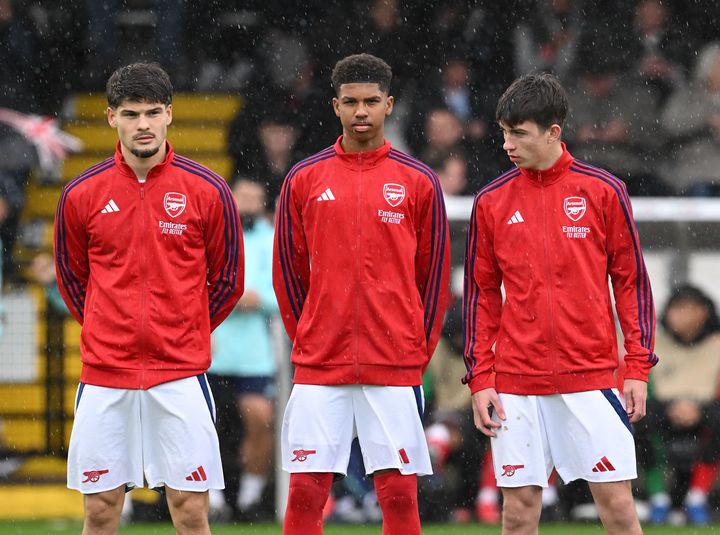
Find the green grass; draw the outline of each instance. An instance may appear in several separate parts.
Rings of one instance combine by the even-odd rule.
[[[0,535],[78,535],[81,531],[80,523],[67,521],[45,522],[1,521],[0,526]],[[476,524],[460,525],[423,525],[423,535],[500,535],[500,528],[481,526]],[[277,524],[237,524],[235,525],[217,525],[212,528],[213,535],[281,535],[281,527]],[[605,531],[597,524],[564,524],[543,524],[540,528],[540,535],[603,535]],[[720,525],[706,528],[645,527],[645,535],[692,535],[713,534],[720,535]],[[120,535],[174,535],[174,531],[169,523],[156,523],[154,524],[136,524],[121,528]],[[325,527],[324,535],[379,535],[381,531],[380,526],[357,526],[329,525]]]

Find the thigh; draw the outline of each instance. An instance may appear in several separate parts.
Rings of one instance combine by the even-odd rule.
[[[293,388],[284,413],[281,442],[283,469],[291,473],[316,472],[329,472],[346,475],[354,431],[353,404],[353,390],[360,387],[354,385],[346,386],[335,386],[296,384]]]
[[[141,426],[138,391],[103,387],[81,383],[78,388],[75,406],[75,416],[70,441],[68,457],[68,487],[86,494],[92,494],[111,490],[122,486],[143,487],[143,480]]]
[[[202,492],[211,489],[223,489],[224,485],[217,432],[214,426],[215,407],[211,391],[204,374],[162,384],[142,392],[141,403],[143,427],[143,445],[145,473],[148,484],[151,488],[166,486],[177,490]]]
[[[509,394],[499,394],[506,414],[506,421],[500,421],[496,414],[493,419],[503,424],[496,432],[496,437],[491,438],[492,457],[496,480],[499,487],[521,487],[530,486],[547,487],[548,479],[552,469],[552,463],[543,416],[539,409],[539,396],[524,396]]]
[[[591,482],[608,482],[629,480],[637,477],[635,446],[630,424],[621,399],[616,389],[607,389],[544,397],[542,406],[553,460],[559,475],[566,483],[580,478]]]
[[[355,391],[353,407],[358,437],[367,474],[386,469],[397,469],[403,474],[432,475],[432,469],[421,417],[424,410],[424,396],[421,387],[403,386],[374,386],[364,385]]]

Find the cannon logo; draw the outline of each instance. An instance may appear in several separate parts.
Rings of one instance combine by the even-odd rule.
[[[305,462],[309,455],[315,454],[318,452],[315,450],[311,450],[297,449],[292,452],[295,457],[290,461],[293,462],[297,461],[300,462]]]
[[[83,472],[83,475],[87,478],[81,482],[83,483],[94,483],[98,482],[101,476],[110,472],[108,469],[103,469],[101,470],[95,470]]]
[[[406,194],[405,187],[402,185],[392,183],[388,183],[383,185],[383,196],[390,206],[395,207],[402,203],[404,199]]]
[[[502,476],[512,477],[516,472],[518,470],[524,468],[524,465],[514,465],[508,464],[502,466],[503,472],[501,475]]]
[[[183,194],[175,192],[167,192],[164,197],[164,209],[169,216],[174,218],[180,215],[185,210],[186,204],[186,196]]]
[[[586,211],[586,199],[581,197],[569,197],[564,199],[564,210],[566,214],[571,220],[576,221],[582,218]]]

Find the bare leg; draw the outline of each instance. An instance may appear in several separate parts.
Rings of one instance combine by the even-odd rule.
[[[629,481],[622,481],[618,482],[596,483],[588,483],[597,507],[601,521],[608,535],[642,535],[642,530],[637,515]]]
[[[538,486],[527,486],[515,488],[507,487],[502,488],[503,497],[502,530],[502,535],[537,535],[542,506],[542,488]]]
[[[115,489],[94,494],[88,494],[84,495],[84,501],[85,515],[82,535],[116,535],[118,532],[120,517],[124,501],[125,491],[125,484]]]
[[[210,530],[208,520],[209,507],[208,492],[203,492],[181,491],[166,487],[166,495],[169,508],[172,519],[177,535],[210,535]]]

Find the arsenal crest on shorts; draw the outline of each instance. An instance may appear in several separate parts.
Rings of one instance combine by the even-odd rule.
[[[383,196],[390,206],[395,207],[402,203],[404,199],[406,194],[404,185],[401,185],[392,183],[388,183],[383,185]]]
[[[564,199],[564,209],[565,213],[572,221],[577,221],[582,218],[586,211],[586,199],[581,197],[569,197]]]
[[[166,212],[169,216],[174,218],[181,214],[184,210],[186,206],[186,196],[183,194],[175,192],[167,192],[164,197],[164,208]]]

